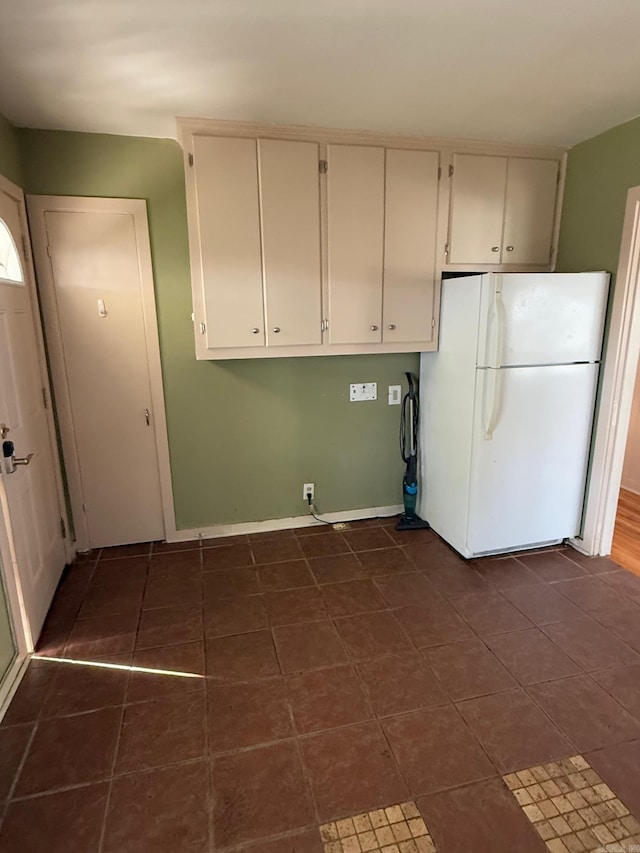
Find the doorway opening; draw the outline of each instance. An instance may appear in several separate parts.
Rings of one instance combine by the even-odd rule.
[[[591,472],[586,494],[583,536],[571,542],[585,554],[617,557],[611,552],[615,542],[617,556],[629,541],[629,528],[637,518],[637,535],[631,532],[631,539],[638,539],[636,547],[640,558],[640,446],[635,430],[640,430],[640,416],[634,417],[634,404],[640,407],[640,394],[635,401],[636,376],[640,352],[640,186],[628,190],[620,252],[604,356],[604,366],[594,438]],[[638,495],[626,487],[632,484],[630,467],[637,453],[639,458]],[[626,566],[634,571],[640,571],[640,559],[637,568]],[[625,468],[629,479],[623,480]],[[617,536],[614,541],[614,530],[617,526]]]
[[[611,553],[612,559],[624,568],[640,575],[640,371],[636,371],[636,376],[622,474],[621,485],[616,514]]]

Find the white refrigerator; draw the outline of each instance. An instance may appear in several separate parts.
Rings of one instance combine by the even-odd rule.
[[[441,537],[466,558],[550,545],[579,534],[580,529],[609,284],[608,272],[567,274],[541,273],[478,274],[446,279],[442,284],[439,351],[421,354],[420,389],[420,492],[417,511]]]

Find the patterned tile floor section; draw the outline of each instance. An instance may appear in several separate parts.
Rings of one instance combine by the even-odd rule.
[[[320,831],[324,846],[325,853],[367,853],[377,851],[384,853],[435,853],[435,847],[419,810],[413,800],[400,804],[368,812],[334,822],[322,825]]]
[[[504,776],[505,782],[551,853],[583,853],[597,851],[628,853],[640,853],[640,824],[580,754],[567,759],[538,766]]]

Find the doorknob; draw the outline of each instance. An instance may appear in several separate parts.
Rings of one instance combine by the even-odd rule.
[[[17,466],[25,466],[29,465],[34,455],[33,453],[29,453],[26,457],[16,457],[15,454],[14,442],[5,440],[2,444],[3,461],[4,463],[3,469],[5,473],[10,474],[15,473]]]
[[[148,408],[146,408],[145,411],[145,418],[147,426],[151,425],[150,424],[150,412]]]
[[[5,439],[7,434],[10,432],[10,428],[5,425],[7,424],[3,423],[0,423],[0,435],[3,441]]]

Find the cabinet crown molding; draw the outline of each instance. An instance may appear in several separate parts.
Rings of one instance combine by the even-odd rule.
[[[445,137],[420,137],[371,131],[352,130],[303,125],[286,125],[188,117],[177,117],[177,140],[186,153],[193,135],[207,135],[307,141],[325,144],[367,145],[408,149],[449,151],[536,157],[547,159],[561,159],[568,150],[568,146],[533,145],[467,138]]]

